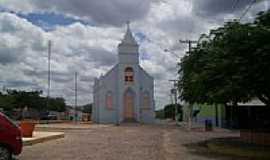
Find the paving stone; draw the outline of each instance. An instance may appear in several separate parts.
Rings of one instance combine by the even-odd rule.
[[[180,159],[187,160],[208,160],[212,158],[203,157],[196,155],[192,155],[184,145],[184,144],[196,142],[214,137],[236,136],[238,133],[224,132],[201,132],[193,131],[189,132],[181,128],[170,125],[150,125],[126,124],[118,126],[114,126],[112,125],[99,127],[99,125],[92,124],[92,129],[82,130],[65,130],[65,138],[25,147],[22,154],[17,158],[20,160],[92,160],[176,160]]]

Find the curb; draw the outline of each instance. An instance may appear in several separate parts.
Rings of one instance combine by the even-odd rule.
[[[84,127],[77,127],[69,126],[65,127],[51,126],[37,126],[36,125],[35,130],[40,131],[49,131],[47,132],[56,131],[64,132],[67,131],[74,131],[79,130],[77,131],[84,130],[92,130],[97,128],[101,128],[111,126],[115,126],[113,125],[96,125],[96,127],[93,127],[93,124],[92,126]]]
[[[50,127],[35,127],[35,130],[40,131],[67,131],[72,130],[70,131],[79,130],[89,130],[92,128],[64,128]]]
[[[64,133],[58,133],[60,134],[50,135],[45,137],[41,137],[36,139],[28,140],[24,140],[23,142],[23,146],[31,146],[36,144],[45,142],[58,139],[63,138],[65,137]]]

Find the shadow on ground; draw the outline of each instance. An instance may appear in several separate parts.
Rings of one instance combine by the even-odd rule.
[[[265,146],[252,144],[241,141],[239,138],[235,138],[229,137],[231,138],[215,138],[197,143],[185,144],[184,146],[188,148],[189,152],[202,156],[207,156],[205,157],[213,158],[219,160],[269,160],[270,158],[270,146]]]

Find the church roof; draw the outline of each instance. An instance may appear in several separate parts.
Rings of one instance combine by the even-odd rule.
[[[135,39],[132,34],[132,31],[131,33],[129,22],[127,22],[127,30],[124,36],[124,38],[121,43],[122,44],[134,45],[138,45]]]

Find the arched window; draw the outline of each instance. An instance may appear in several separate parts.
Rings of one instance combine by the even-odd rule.
[[[133,82],[134,80],[134,73],[133,68],[129,67],[128,66],[125,70],[125,82]]]
[[[112,92],[108,91],[110,92],[107,92],[106,97],[106,108],[109,109],[113,109],[113,99]]]
[[[150,97],[149,92],[145,91],[143,94],[143,108],[148,109],[150,108]]]

